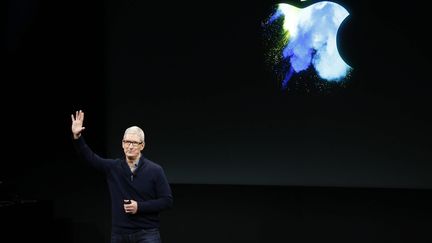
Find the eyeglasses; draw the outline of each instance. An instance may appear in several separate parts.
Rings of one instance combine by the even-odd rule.
[[[132,141],[126,140],[124,140],[122,141],[125,146],[129,146],[132,145],[133,147],[137,147],[139,145],[143,143],[143,142]]]

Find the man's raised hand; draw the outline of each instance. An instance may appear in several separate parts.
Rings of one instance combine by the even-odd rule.
[[[80,109],[79,111],[76,111],[75,116],[72,114],[71,113],[72,124],[71,128],[74,138],[77,139],[81,136],[81,132],[86,128],[84,126],[83,128],[84,115],[84,111],[83,113]]]

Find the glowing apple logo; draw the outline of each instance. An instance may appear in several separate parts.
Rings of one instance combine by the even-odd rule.
[[[285,3],[277,4],[274,10],[264,24],[266,36],[265,37],[270,45],[267,49],[267,57],[271,62],[280,79],[282,89],[287,89],[290,80],[297,76],[304,75],[297,78],[295,86],[302,85],[306,80],[314,79],[315,86],[318,84],[322,87],[330,85],[340,84],[347,80],[353,68],[346,64],[339,54],[337,47],[337,35],[340,25],[349,14],[347,10],[340,5],[333,2],[325,1],[321,1],[304,8],[299,8]]]

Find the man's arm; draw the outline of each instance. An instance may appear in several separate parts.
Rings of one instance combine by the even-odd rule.
[[[156,184],[155,182],[156,190],[156,199],[144,201],[137,202],[138,209],[138,213],[145,213],[160,212],[172,208],[173,204],[173,198],[171,189],[169,183],[163,170],[160,166],[159,169]]]
[[[106,170],[109,165],[113,163],[113,160],[107,159],[102,158],[93,152],[88,146],[82,136],[82,132],[85,128],[83,126],[84,116],[84,112],[81,110],[75,112],[75,117],[73,114],[71,115],[72,123],[71,129],[73,137],[73,143],[75,148],[77,152],[83,159],[91,164],[98,169]]]

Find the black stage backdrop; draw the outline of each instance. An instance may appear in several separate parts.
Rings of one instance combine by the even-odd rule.
[[[340,27],[337,39],[340,53],[347,63],[354,68],[350,79],[344,88],[317,92],[313,90],[283,90],[265,61],[267,48],[262,24],[269,18],[274,1],[220,1],[208,3],[163,2],[159,3],[110,1],[106,3],[104,45],[104,86],[106,90],[106,121],[107,151],[110,156],[121,156],[121,134],[127,126],[142,125],[147,135],[146,155],[162,164],[173,183],[268,185],[299,185],[431,188],[431,159],[428,103],[430,52],[423,37],[427,27],[426,18],[422,13],[421,6],[397,2],[376,3],[372,1],[336,1],[350,13]],[[314,1],[288,2],[299,7],[311,5]]]
[[[163,215],[162,234],[165,242],[314,242],[325,239],[334,242],[419,242],[429,235],[431,221],[430,198],[431,180],[430,78],[429,17],[428,9],[419,2],[336,1],[351,13],[341,26],[338,38],[339,50],[346,62],[355,69],[345,88],[324,92],[284,92],[266,64],[262,25],[276,1],[224,1],[193,3],[170,1],[49,1],[15,0],[6,2],[5,67],[1,100],[2,114],[2,162],[0,166],[0,212],[4,227],[1,236],[22,243],[37,239],[55,242],[108,242],[110,225],[109,196],[103,176],[77,159],[71,143],[70,116],[77,108],[86,111],[86,140],[101,156],[121,156],[121,140],[124,129],[132,124],[142,126],[147,134],[145,156],[163,166],[173,187],[176,207]],[[313,2],[292,2],[293,6],[305,6]]]
[[[209,184],[339,186],[423,188],[431,188],[430,111],[429,44],[424,36],[428,29],[427,15],[421,5],[401,2],[377,3],[370,1],[338,1],[350,14],[342,24],[337,38],[340,54],[354,70],[346,87],[328,92],[289,92],[280,89],[280,85],[266,63],[262,25],[276,2],[264,1],[235,2],[225,1],[198,4],[181,2],[101,1],[65,3],[20,0],[8,2],[7,20],[5,94],[2,98],[7,154],[20,162],[2,163],[2,178],[13,180],[19,175],[36,168],[49,175],[60,173],[54,168],[66,164],[60,160],[74,155],[70,145],[70,114],[79,108],[86,112],[86,137],[97,152],[107,156],[121,156],[121,140],[124,129],[132,124],[142,126],[147,136],[145,155],[163,166],[172,183]],[[305,7],[309,2],[290,2]]]

